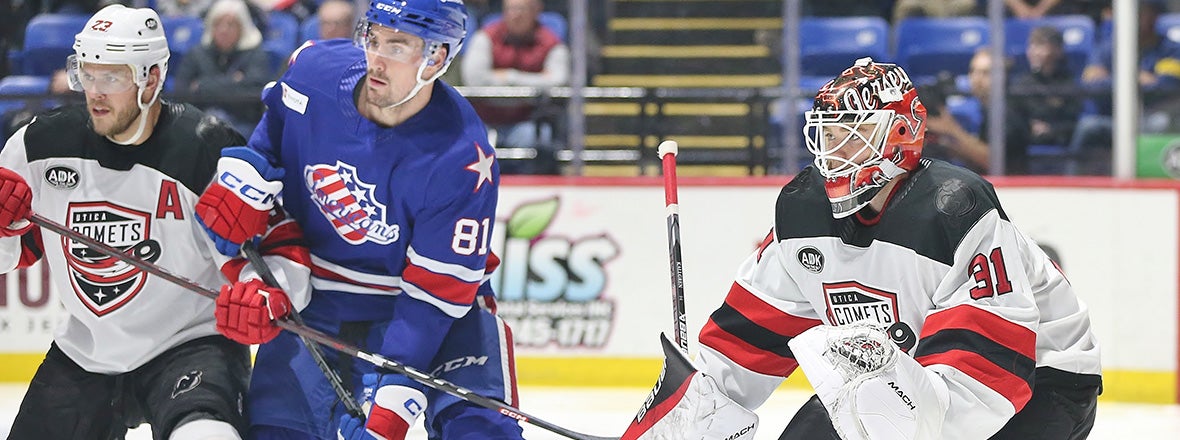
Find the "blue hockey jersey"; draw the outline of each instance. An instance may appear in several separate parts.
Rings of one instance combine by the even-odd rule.
[[[281,205],[301,226],[312,257],[312,285],[315,290],[309,307],[318,315],[330,314],[337,321],[406,321],[397,326],[410,332],[382,351],[412,366],[426,364],[438,349],[430,345],[448,331],[449,319],[463,317],[475,303],[477,294],[490,295],[489,287],[482,288],[498,260],[491,254],[490,242],[498,193],[499,171],[485,128],[469,103],[452,87],[436,80],[430,101],[423,110],[395,127],[385,129],[360,115],[354,102],[354,91],[365,74],[364,52],[347,41],[321,41],[302,48],[281,80],[263,94],[268,109],[247,145],[265,155],[272,164],[285,170]]]

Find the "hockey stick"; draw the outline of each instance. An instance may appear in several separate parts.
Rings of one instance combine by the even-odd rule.
[[[365,352],[353,346],[305,325],[300,325],[288,320],[274,321],[278,327],[314,341],[351,356],[359,358],[378,367],[407,377],[426,386],[452,395],[484,408],[496,411],[503,415],[547,430],[574,440],[618,440],[618,437],[603,437],[584,434],[572,431],[534,417],[514,407],[490,398],[476,394],[472,391],[376,354]],[[169,271],[134,255],[125,253],[33,212],[28,220],[34,224],[86,245],[92,249],[127,263],[148,273],[159,277],[210,299],[215,299],[219,293]]]
[[[307,349],[310,355],[323,374],[350,415],[361,420],[366,419],[365,414],[359,403],[355,400],[337,373],[327,362],[322,351],[316,342],[303,335],[298,335]],[[243,253],[265,283],[273,287],[280,287],[274,275],[259,253],[253,240],[248,240],[240,246]],[[296,325],[306,326],[297,310],[292,310],[289,317]]]
[[[679,211],[676,174],[676,157],[678,153],[678,144],[674,141],[666,140],[658,146],[658,153],[662,161],[664,189],[666,206],[671,278],[673,293],[673,313],[675,337],[676,343],[683,352],[688,353],[687,319],[686,321],[683,269],[679,222]]]

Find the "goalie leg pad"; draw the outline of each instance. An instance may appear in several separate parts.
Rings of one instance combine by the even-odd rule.
[[[664,369],[655,387],[621,439],[626,440],[689,439],[696,440],[752,440],[759,424],[757,415],[728,398],[711,377],[700,372],[665,336],[660,335],[665,357]]]

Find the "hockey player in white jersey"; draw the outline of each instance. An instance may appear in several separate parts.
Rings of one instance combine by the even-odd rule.
[[[243,409],[250,371],[248,348],[219,335],[215,328],[214,301],[28,222],[31,211],[205,286],[219,286],[228,279],[219,272],[220,261],[236,278],[244,263],[219,256],[194,217],[198,196],[212,178],[222,147],[242,144],[245,139],[228,125],[188,105],[163,102],[158,98],[167,74],[169,52],[164,31],[155,11],[112,5],[97,12],[77,35],[69,67],[72,88],[85,92],[86,103],[59,108],[38,116],[8,139],[0,155],[0,244],[0,273],[46,261],[68,318],[61,325],[22,402],[10,432],[10,439],[95,440],[121,439],[130,427],[149,422],[155,439],[238,439],[248,424]]]
[[[783,380],[801,366],[817,394],[793,418],[779,439],[1085,439],[1093,425],[1101,382],[1098,343],[1091,330],[1087,310],[1059,269],[1039,247],[1011,223],[990,184],[973,172],[921,156],[926,113],[909,78],[900,67],[864,58],[822,87],[806,117],[806,144],[816,159],[780,191],[773,230],[740,268],[724,303],[712,314],[699,336],[701,347],[694,365],[672,351],[664,376],[623,438],[752,439],[757,422],[756,410]]]

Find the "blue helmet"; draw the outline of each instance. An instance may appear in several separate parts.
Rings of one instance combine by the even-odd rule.
[[[449,65],[459,52],[466,37],[466,22],[468,18],[465,6],[462,0],[371,0],[366,19],[371,24],[377,24],[392,28],[418,36],[426,42],[424,55],[428,56],[444,44],[448,46],[448,52],[443,66]]]

